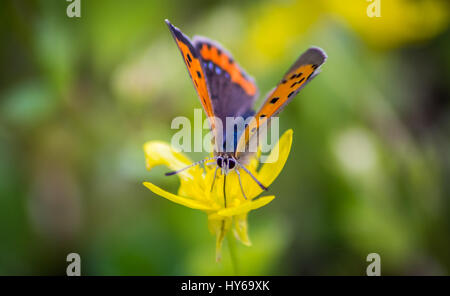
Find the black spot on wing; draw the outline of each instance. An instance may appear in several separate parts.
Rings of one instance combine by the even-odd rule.
[[[196,72],[199,79],[203,78],[202,77],[200,72],[198,71]]]
[[[289,93],[288,98],[290,98],[295,92],[294,90],[293,92]]]
[[[274,97],[270,102],[271,104],[275,104],[279,99],[279,97]]]

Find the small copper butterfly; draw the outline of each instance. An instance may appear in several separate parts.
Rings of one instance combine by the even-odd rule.
[[[268,95],[263,104],[257,112],[252,111],[253,105],[258,96],[258,89],[253,78],[246,74],[244,70],[235,62],[230,53],[217,42],[204,37],[195,36],[192,41],[176,27],[166,20],[168,26],[179,49],[205,112],[208,117],[213,136],[214,156],[194,163],[180,170],[167,173],[165,175],[173,175],[191,167],[214,159],[217,165],[214,175],[215,180],[217,169],[221,169],[225,177],[227,173],[234,170],[238,175],[240,181],[239,168],[249,174],[262,189],[267,190],[265,186],[259,182],[245,166],[249,158],[254,152],[248,152],[248,146],[263,124],[269,123],[270,119],[278,114],[297,94],[307,83],[319,73],[320,66],[324,63],[327,57],[322,49],[315,47],[311,47],[302,54],[289,69],[278,84]],[[223,125],[220,131],[215,122],[219,119],[224,123],[227,117],[236,117],[251,118],[241,130],[237,130],[231,135],[226,135]],[[233,147],[232,151],[225,151],[225,147]],[[246,198],[244,191],[240,182],[242,194]],[[213,180],[211,188],[215,185]]]

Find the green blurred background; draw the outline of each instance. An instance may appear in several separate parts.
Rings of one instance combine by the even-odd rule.
[[[149,140],[170,140],[175,131],[170,129],[171,120],[177,116],[193,117],[193,109],[201,107],[179,53],[164,21],[166,17],[188,35],[200,34],[220,41],[255,79],[263,95],[271,89],[301,52],[311,45],[321,46],[329,56],[321,74],[288,106],[279,119],[282,131],[292,128],[295,132],[292,151],[285,168],[270,189],[277,197],[270,205],[249,214],[249,233],[253,247],[237,246],[240,273],[246,275],[365,275],[367,253],[380,253],[382,275],[450,274],[450,101],[449,97],[450,57],[449,1],[381,0],[381,17],[369,18],[365,12],[370,2],[362,0],[276,1],[93,1],[81,0],[81,18],[68,18],[65,11],[69,2],[55,1],[0,1],[0,275],[65,274],[67,253],[74,252],[81,254],[83,275],[214,275],[233,274],[225,243],[223,262],[215,263],[215,238],[208,232],[205,214],[172,203],[150,192],[142,184],[146,179],[174,193],[178,187],[178,178],[164,178],[165,167],[146,172],[142,144]],[[192,153],[193,160],[205,155]]]

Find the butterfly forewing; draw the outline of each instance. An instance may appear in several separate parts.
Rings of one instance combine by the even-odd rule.
[[[226,117],[245,117],[254,113],[251,110],[258,94],[258,90],[253,78],[246,74],[244,70],[237,64],[229,52],[225,49],[217,42],[204,37],[196,36],[193,39],[193,43],[202,61],[208,84],[213,107],[214,114],[221,119],[223,126],[223,139],[227,142],[237,142],[237,137],[234,141],[235,132],[226,134]],[[241,133],[244,127],[237,132]],[[234,150],[236,144],[232,144]]]
[[[250,121],[244,132],[240,136],[235,153],[237,157],[243,152],[247,150],[250,141],[257,133],[261,125],[268,122],[270,118],[278,114],[297,94],[309,81],[319,73],[319,67],[326,61],[326,55],[324,51],[319,48],[309,48],[305,53],[302,54],[286,73],[280,82],[269,94],[260,109],[256,114],[253,120]]]
[[[215,117],[214,110],[210,95],[208,84],[206,77],[204,68],[203,68],[200,55],[195,48],[189,38],[167,20],[166,22],[179,49],[188,70],[190,76],[205,112],[209,120],[211,128],[214,138],[217,138],[215,127]]]

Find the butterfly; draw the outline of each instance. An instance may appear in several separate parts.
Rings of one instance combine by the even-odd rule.
[[[192,41],[176,27],[167,20],[165,20],[179,49],[203,108],[209,120],[212,136],[212,143],[214,148],[213,157],[208,158],[195,162],[188,166],[179,170],[166,173],[167,176],[176,174],[184,170],[208,161],[215,161],[216,167],[211,187],[212,191],[219,167],[225,177],[231,170],[237,172],[242,194],[246,200],[246,196],[242,184],[239,169],[248,174],[264,190],[268,190],[245,166],[253,152],[248,149],[252,140],[256,139],[259,129],[270,123],[271,118],[277,115],[297,94],[308,82],[318,74],[321,66],[325,61],[327,57],[322,49],[315,47],[311,47],[302,54],[289,69],[275,88],[270,91],[261,107],[256,113],[252,110],[254,103],[258,96],[258,89],[253,78],[248,75],[233,58],[230,53],[217,42],[204,37],[194,36]],[[247,120],[243,128],[235,129],[227,135],[223,124],[218,124],[218,121],[225,122],[228,117],[241,117]]]

